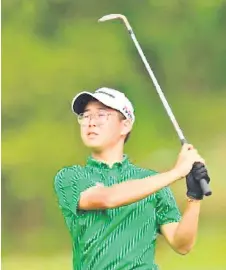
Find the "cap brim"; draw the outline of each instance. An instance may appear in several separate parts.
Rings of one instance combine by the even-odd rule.
[[[92,99],[97,100],[93,95],[92,93],[88,92],[83,92],[81,93],[76,96],[75,97],[72,102],[72,111],[76,114],[78,114],[83,113],[85,108],[89,101],[94,100]]]
[[[89,101],[94,100],[98,101],[104,105],[113,109],[120,111],[118,107],[107,99],[106,98],[105,96],[97,96],[98,93],[94,94],[89,92],[82,92],[76,96],[75,97],[72,102],[72,111],[77,114],[83,113],[85,108]]]

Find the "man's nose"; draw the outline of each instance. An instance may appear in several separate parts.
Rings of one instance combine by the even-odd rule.
[[[96,119],[95,115],[90,115],[89,122],[89,126],[96,126]]]

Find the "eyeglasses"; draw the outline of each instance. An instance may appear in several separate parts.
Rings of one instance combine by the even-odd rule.
[[[105,123],[108,119],[110,115],[115,115],[115,113],[111,113],[106,111],[97,111],[99,112],[93,113],[85,112],[78,115],[78,122],[80,125],[85,126],[89,125],[90,120],[93,118],[97,121],[95,122],[100,125]]]

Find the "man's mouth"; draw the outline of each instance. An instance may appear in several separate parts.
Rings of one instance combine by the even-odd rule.
[[[90,136],[99,135],[97,133],[93,132],[88,132],[88,134],[86,135]]]

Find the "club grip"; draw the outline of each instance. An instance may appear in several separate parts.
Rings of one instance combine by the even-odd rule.
[[[203,195],[208,196],[210,196],[212,194],[212,190],[211,192],[210,187],[206,179],[204,178],[200,180],[200,186],[202,190],[203,194]],[[193,166],[194,170],[197,165],[198,168],[201,164],[203,167],[203,164],[199,162],[195,162]],[[207,173],[207,178],[209,178],[208,174]]]
[[[212,195],[212,192],[209,185],[206,180],[207,179],[202,179],[200,180],[200,184],[203,194],[203,195],[208,196]],[[180,138],[181,144],[184,145],[186,143],[188,143],[186,139],[183,137],[184,138]],[[195,164],[194,165],[195,167]]]
[[[210,196],[212,193],[211,189],[210,191],[210,186],[209,185],[205,179],[201,179],[200,181],[200,185],[204,195],[206,196]]]

